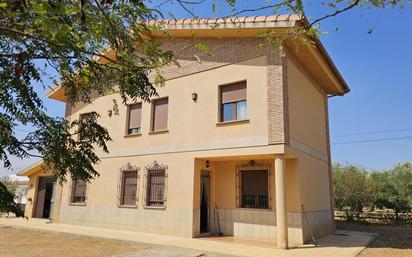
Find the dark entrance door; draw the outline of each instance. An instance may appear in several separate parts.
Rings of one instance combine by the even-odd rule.
[[[209,217],[210,195],[210,176],[208,171],[202,171],[201,180],[201,192],[200,213],[200,232],[201,234],[208,233],[209,231]]]
[[[50,218],[50,216],[52,212],[52,202],[55,180],[56,179],[52,176],[47,176],[45,177],[40,177],[39,179],[37,195],[36,201],[35,218]]]

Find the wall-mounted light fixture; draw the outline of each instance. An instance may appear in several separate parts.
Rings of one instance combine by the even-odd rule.
[[[111,117],[112,117],[113,113],[113,111],[112,110],[108,110],[108,116]]]
[[[198,98],[198,94],[195,92],[193,92],[192,95],[192,99],[195,103],[196,102]]]
[[[208,160],[206,160],[206,168],[209,168],[210,166],[210,161]]]

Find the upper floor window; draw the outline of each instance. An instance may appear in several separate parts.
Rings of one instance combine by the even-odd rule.
[[[136,104],[132,104],[128,106],[128,114],[127,129],[127,133],[128,135],[137,134],[141,133],[141,116],[142,104],[140,103]]]
[[[221,114],[220,121],[222,122],[246,119],[247,106],[246,89],[246,81],[242,81],[244,82],[240,82],[222,86],[220,88],[221,110]]]
[[[162,99],[157,99],[153,101],[152,114],[152,122],[151,131],[158,131],[167,130],[168,116],[168,98],[160,98]]]
[[[88,123],[90,118],[92,117],[92,113],[85,113],[80,115],[80,122],[79,124],[80,128],[83,124],[87,124]],[[84,139],[84,135],[82,134],[85,134],[81,132],[80,134],[79,132],[79,139],[82,140]]]
[[[74,180],[72,186],[71,199],[71,203],[84,204],[86,201],[86,196],[87,182],[86,182],[82,180]]]

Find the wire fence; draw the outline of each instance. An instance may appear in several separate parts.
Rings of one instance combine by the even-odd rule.
[[[335,211],[335,220],[346,221],[356,221],[375,224],[398,225],[405,225],[412,226],[412,212],[406,213],[399,213],[397,216],[395,212],[386,210],[378,210],[376,211],[365,211],[358,214],[354,212],[346,211]]]

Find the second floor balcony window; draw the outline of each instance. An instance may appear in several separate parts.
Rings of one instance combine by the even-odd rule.
[[[247,109],[246,86],[246,81],[242,81],[244,82],[240,82],[232,84],[221,86],[220,90],[221,92],[221,114],[220,121],[223,122],[241,120],[247,119]]]
[[[127,134],[130,135],[137,134],[141,133],[141,116],[142,104],[140,103],[136,104],[133,104],[128,106],[128,121]]]

